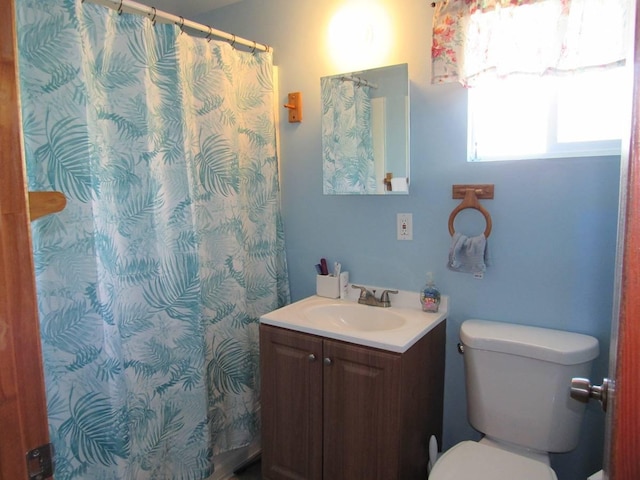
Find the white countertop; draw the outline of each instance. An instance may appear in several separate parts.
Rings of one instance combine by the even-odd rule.
[[[353,343],[400,353],[407,351],[410,347],[447,317],[448,309],[448,296],[442,296],[439,311],[435,313],[422,312],[419,300],[419,292],[400,291],[397,295],[390,295],[392,306],[388,308],[360,305],[357,301],[359,291],[354,290],[349,292],[350,297],[346,300],[334,299],[316,296],[312,296],[281,308],[264,315],[260,318],[260,323],[266,324]],[[395,328],[380,330],[368,330],[346,329],[330,321],[322,322],[318,320],[318,315],[312,315],[308,313],[317,307],[332,306],[336,308],[340,305],[365,309],[373,309],[372,315],[380,315],[384,312],[400,316],[405,320],[403,325]],[[384,290],[380,288],[378,292]]]

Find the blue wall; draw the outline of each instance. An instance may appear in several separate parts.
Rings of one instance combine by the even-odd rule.
[[[601,341],[601,353],[591,377],[596,380],[606,376],[611,318],[618,201],[619,158],[592,158],[470,164],[466,162],[466,91],[458,85],[430,85],[431,6],[426,0],[380,0],[395,30],[389,54],[364,68],[372,68],[388,64],[408,63],[411,86],[411,184],[409,196],[322,196],[320,101],[320,76],[341,73],[333,64],[324,44],[330,17],[343,2],[336,0],[246,0],[201,16],[197,20],[223,30],[274,46],[274,62],[279,68],[280,103],[286,103],[287,92],[302,91],[304,102],[304,122],[289,125],[284,107],[280,111],[282,200],[292,297],[295,301],[315,293],[315,265],[320,257],[341,261],[354,282],[418,291],[428,271],[432,271],[442,292],[450,296],[445,396],[444,441],[445,449],[466,438],[479,438],[467,423],[462,361],[455,349],[460,322],[471,317],[543,326],[591,334]],[[462,183],[495,183],[495,199],[483,202],[493,217],[493,231],[489,241],[492,263],[483,280],[445,269],[450,239],[447,227],[449,214],[459,201],[451,198],[451,185]],[[554,455],[552,462],[561,480],[584,479],[602,466],[604,416],[595,405],[589,405],[584,428],[589,430],[574,453]],[[414,241],[396,241],[396,213],[413,213]],[[469,211],[464,211],[455,225],[469,235],[478,233],[485,225]]]

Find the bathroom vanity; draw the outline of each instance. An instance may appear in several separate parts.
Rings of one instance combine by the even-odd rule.
[[[424,480],[427,474],[428,444],[431,435],[442,438],[442,423],[446,309],[433,315],[413,309],[368,307],[349,302],[312,297],[261,317],[260,330],[262,426],[262,475],[265,480],[303,479],[308,480]],[[408,321],[388,327],[379,318],[372,330],[351,321],[354,315],[366,318],[370,313],[372,317],[398,315]],[[314,323],[312,310],[321,311],[350,311],[336,329],[334,319],[325,318],[326,326]],[[403,344],[393,344],[394,331],[409,327],[412,320],[418,333]],[[287,322],[289,316],[297,317],[298,321]]]

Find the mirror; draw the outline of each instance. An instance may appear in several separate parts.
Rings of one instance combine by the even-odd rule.
[[[327,195],[360,194],[378,194],[387,195],[408,194],[409,172],[409,95],[408,64],[402,64],[368,70],[321,77],[322,120],[323,193]]]

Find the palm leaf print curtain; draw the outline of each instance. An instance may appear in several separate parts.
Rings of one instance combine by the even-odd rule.
[[[323,161],[323,194],[376,193],[376,183],[372,133],[370,88],[337,78],[322,77],[321,84],[323,104],[322,135]]]
[[[69,199],[66,210],[33,223],[33,237],[51,439],[56,447],[56,479],[204,479],[212,473],[211,455],[249,443],[258,431],[258,316],[289,302],[281,219],[272,104],[272,55],[236,52],[229,44],[190,37],[171,25],[154,25],[147,19],[72,0],[17,0],[17,16],[24,140],[30,190],[60,190]]]

